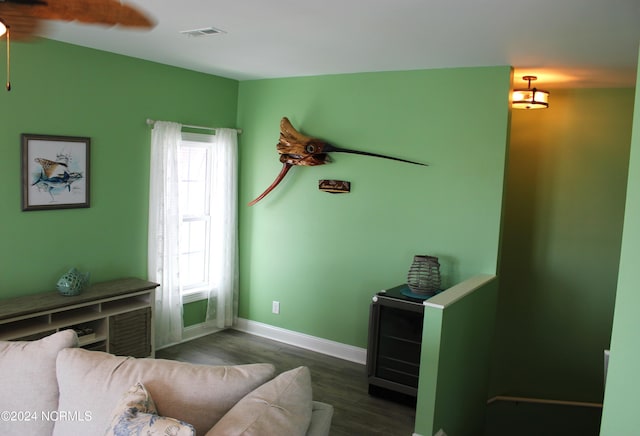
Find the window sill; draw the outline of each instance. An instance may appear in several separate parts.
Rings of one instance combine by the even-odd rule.
[[[204,290],[196,290],[192,291],[186,292],[182,294],[182,305],[208,299],[208,291]]]

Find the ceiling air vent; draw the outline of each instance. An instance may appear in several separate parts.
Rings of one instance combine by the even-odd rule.
[[[210,36],[225,33],[224,31],[213,27],[209,27],[205,28],[180,31],[181,34],[186,35],[190,37],[195,37]]]

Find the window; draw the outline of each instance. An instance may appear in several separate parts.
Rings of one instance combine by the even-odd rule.
[[[237,130],[225,128],[215,129],[215,135],[187,135],[181,131],[183,126],[179,123],[159,121],[154,124],[151,137],[149,201],[148,278],[160,284],[155,296],[156,315],[155,319],[156,345],[160,347],[181,341],[186,337],[182,313],[184,303],[203,300],[207,302],[204,322],[197,327],[203,332],[231,326],[237,314],[238,291],[237,244]]]
[[[180,269],[183,303],[205,298],[211,286],[211,280],[209,267],[211,254],[209,241],[211,236],[211,210],[210,193],[212,164],[211,159],[211,147],[212,137],[207,135],[188,133],[183,133],[180,148],[179,158],[180,184],[179,190],[181,218],[180,259]]]

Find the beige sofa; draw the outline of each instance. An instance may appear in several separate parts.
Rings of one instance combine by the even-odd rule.
[[[149,434],[192,435],[296,435],[325,436],[329,434],[333,410],[331,405],[313,401],[309,370],[304,366],[276,375],[272,364],[260,364],[229,366],[208,366],[158,359],[137,359],[77,348],[77,337],[73,331],[65,330],[36,341],[24,342],[0,342],[0,426],[3,435],[51,435],[56,436]]]

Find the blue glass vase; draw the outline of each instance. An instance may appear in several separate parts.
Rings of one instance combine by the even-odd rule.
[[[57,290],[64,296],[75,296],[80,294],[83,289],[89,282],[89,272],[81,273],[75,268],[71,268],[68,272],[61,276],[57,283]]]

